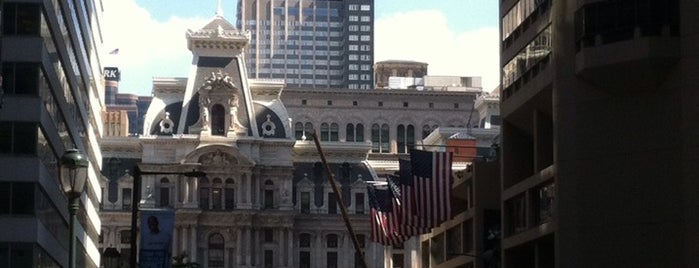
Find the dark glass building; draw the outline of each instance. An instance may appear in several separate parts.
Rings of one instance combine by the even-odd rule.
[[[58,161],[67,149],[76,148],[88,158],[89,162],[87,185],[81,197],[75,229],[77,238],[77,267],[99,267],[99,251],[98,247],[100,220],[97,216],[101,196],[99,182],[102,157],[98,142],[101,131],[102,90],[104,86],[99,58],[102,43],[99,25],[103,8],[100,1],[2,1],[2,32],[1,43],[3,104],[0,111],[0,213],[0,267],[64,267],[68,265],[69,239],[69,223],[68,200],[60,186],[58,174]]]

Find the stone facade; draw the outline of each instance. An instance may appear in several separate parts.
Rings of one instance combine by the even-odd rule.
[[[333,175],[339,184],[339,194],[347,209],[348,217],[371,267],[390,266],[393,250],[369,242],[369,204],[365,181],[381,180],[384,174],[396,172],[399,157],[408,157],[407,149],[415,147],[436,128],[449,126],[462,130],[478,121],[479,112],[472,110],[480,91],[444,92],[408,90],[394,91],[360,91],[348,89],[284,89],[284,81],[247,79],[242,53],[248,39],[246,32],[236,30],[220,15],[202,29],[188,32],[188,42],[195,64],[189,78],[155,78],[153,100],[146,115],[142,135],[138,137],[107,137],[101,142],[104,153],[102,221],[102,247],[116,247],[126,261],[130,252],[130,208],[137,204],[143,209],[174,209],[175,219],[172,248],[174,255],[187,254],[187,260],[196,262],[205,267],[355,267],[354,247],[342,217],[337,195],[333,191],[312,136],[315,130]],[[142,175],[141,200],[131,201],[135,164],[148,173],[180,173],[196,170],[206,172],[206,177],[194,178],[177,175]],[[412,262],[406,253],[406,263]],[[467,121],[473,115],[472,124]]]

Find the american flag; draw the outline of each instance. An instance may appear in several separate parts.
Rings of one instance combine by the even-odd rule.
[[[397,218],[397,211],[394,210],[396,203],[389,189],[377,189],[373,186],[368,186],[369,200],[371,208],[370,218],[371,216],[371,241],[385,245],[398,245],[403,243],[407,238],[397,233],[399,222]]]
[[[410,185],[402,184],[400,177],[390,176],[387,179],[388,186],[391,191],[393,202],[393,208],[396,224],[396,233],[405,240],[409,239],[409,237],[429,232],[429,229],[424,227],[416,226],[417,220],[416,212],[411,209],[415,207],[414,199],[410,198]]]
[[[451,217],[451,204],[450,206],[451,194],[452,176],[451,172],[452,158],[452,153],[448,152],[433,152],[418,150],[412,150],[410,155],[411,161],[412,185],[416,206],[416,210],[418,217],[418,226],[429,228],[435,227],[447,220]]]

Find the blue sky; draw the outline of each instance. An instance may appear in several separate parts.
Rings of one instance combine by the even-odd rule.
[[[429,64],[428,75],[482,76],[484,91],[490,91],[496,87],[499,79],[498,56],[498,22],[497,7],[499,0],[375,0],[375,61],[392,59],[421,61]],[[218,4],[217,0],[111,0],[103,1],[105,8],[103,31],[107,51],[119,47],[119,55],[104,55],[105,66],[118,66],[123,74],[119,92],[146,95],[151,95],[151,82],[153,77],[183,77],[187,75],[191,61],[191,54],[186,47],[185,33],[187,29],[198,29],[214,17]],[[237,0],[222,0],[223,15],[234,24]]]

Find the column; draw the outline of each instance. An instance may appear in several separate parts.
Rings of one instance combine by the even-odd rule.
[[[192,182],[190,188],[189,186],[189,191],[191,194],[191,201],[192,207],[198,207],[198,178],[192,178]]]
[[[181,181],[181,192],[183,196],[182,197],[182,204],[185,206],[190,203],[189,184],[192,179],[193,178],[187,177],[185,177],[185,179]]]
[[[285,232],[284,228],[279,228],[281,229],[274,230],[277,232],[278,240],[278,246],[279,252],[277,253],[279,257],[278,258],[278,266],[285,266],[285,256],[287,249],[285,249],[284,245],[286,244],[284,240],[285,235],[284,231]]]
[[[322,233],[318,232],[317,234],[316,232],[316,240],[314,244],[313,253],[314,256],[311,257],[311,261],[316,263],[312,263],[311,267],[321,267],[326,265],[326,262],[324,262],[326,256],[324,256],[322,249],[326,247],[322,243]]]
[[[236,256],[236,266],[240,266],[244,264],[243,261],[244,259],[242,250],[243,246],[243,237],[242,228],[237,228],[236,231],[236,250],[235,248]]]
[[[189,259],[193,262],[197,262],[197,241],[197,231],[195,226],[191,226],[190,229],[190,252]]]
[[[245,229],[245,246],[246,244],[245,253],[245,265],[251,265],[251,256],[252,248],[251,241],[252,235],[251,237],[252,228],[249,227]]]
[[[254,250],[251,255],[253,256],[254,264],[256,266],[262,266],[263,262],[263,258],[262,257],[264,256],[262,248],[262,243],[259,243],[259,242],[261,238],[260,232],[261,233],[259,228],[254,228],[253,230],[254,240],[251,244],[253,245]]]
[[[254,190],[252,186],[253,185],[252,182],[253,176],[246,176],[247,179],[245,183],[246,183],[245,185],[246,189],[248,189],[245,194],[246,196],[246,200],[250,205],[258,203],[252,200],[251,191],[255,191]]]
[[[189,241],[188,234],[187,236],[189,228],[184,226],[180,226],[182,227],[178,228],[178,233],[181,238],[179,242],[180,242],[179,249],[180,247],[180,251],[186,251],[188,255],[191,255],[191,252],[189,252],[188,241]]]
[[[293,235],[293,231],[291,228],[287,228],[287,242],[288,246],[287,247],[288,251],[287,258],[287,267],[293,267],[294,264],[293,259],[295,258],[296,252],[296,251],[293,245],[294,238]]]
[[[177,256],[181,253],[179,250],[178,242],[179,238],[178,230],[179,228],[178,226],[174,226],[173,232],[172,235],[172,257]]]

